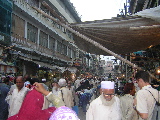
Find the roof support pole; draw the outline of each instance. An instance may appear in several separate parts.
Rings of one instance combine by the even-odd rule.
[[[133,9],[132,14],[136,13],[135,12],[138,0],[135,0],[133,7]]]
[[[66,24],[63,23],[51,16],[50,16],[41,10],[35,7],[32,7],[40,13],[47,17],[56,22],[62,26],[67,29],[71,32],[83,39],[92,44],[96,47],[101,49],[106,52],[118,59],[131,66],[135,69],[140,70],[142,70],[142,68],[137,66],[138,65],[136,65],[125,59],[119,55],[111,51],[103,46],[97,42],[89,38],[75,30],[70,27],[69,24],[66,23]],[[148,72],[152,78],[156,79],[156,77],[149,72]]]

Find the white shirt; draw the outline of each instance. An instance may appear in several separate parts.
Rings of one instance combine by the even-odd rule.
[[[65,104],[65,106],[66,106],[70,108],[72,108],[74,105],[72,92],[66,87],[62,87],[58,92],[58,97],[62,99]]]
[[[115,101],[111,106],[107,106],[103,105],[101,100],[100,95],[99,97],[91,102],[88,110],[87,111],[86,116],[86,120],[121,120],[121,116],[120,105],[120,101],[118,97],[114,96]]]
[[[75,94],[76,96],[75,91],[75,87],[73,86],[72,85],[70,89],[67,85],[67,87],[69,90],[70,91],[71,91],[73,99],[75,99]]]
[[[16,87],[16,84],[12,85],[11,86],[10,91],[9,91],[5,100],[8,104],[10,104],[11,98],[13,91]]]
[[[155,101],[153,97],[154,96],[157,101],[158,101],[158,92],[157,90],[152,88],[151,85],[146,85],[148,86],[144,86],[141,90],[139,90],[136,96],[137,102],[137,108],[136,106],[137,111],[139,111],[141,113],[148,113],[148,119],[145,120],[151,120],[152,116],[153,108],[154,110]],[[139,119],[139,120],[143,120],[140,116]],[[152,97],[151,92],[153,95]]]
[[[84,89],[84,93],[88,93],[93,94],[92,89],[87,90],[89,89]]]
[[[52,92],[54,95],[58,95],[58,90],[59,92],[60,88],[54,87],[52,88]]]
[[[77,79],[74,84],[76,90],[80,85],[81,80]]]
[[[8,117],[12,116],[18,113],[20,109],[24,99],[26,95],[29,90],[28,88],[24,87],[18,92],[18,89],[16,88],[14,89],[11,97],[9,107],[10,105],[9,112],[9,116]]]

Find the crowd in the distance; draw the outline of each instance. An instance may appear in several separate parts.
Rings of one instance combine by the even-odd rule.
[[[123,92],[119,93],[121,85],[119,85],[119,80],[111,80],[104,78],[97,79],[95,78],[81,78],[77,77],[75,81],[68,80],[63,78],[53,80],[50,85],[45,84],[45,83],[37,78],[31,78],[28,76],[16,76],[14,80],[14,84],[10,82],[10,77],[1,77],[0,82],[0,120],[79,120],[78,114],[78,109],[81,108],[86,116],[86,120],[152,120],[156,119],[153,112],[156,101],[159,102],[160,100],[160,94],[157,89],[153,88],[149,82],[149,76],[148,72],[144,71],[138,71],[133,79],[123,84]]]

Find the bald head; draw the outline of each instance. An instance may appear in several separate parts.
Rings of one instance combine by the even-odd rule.
[[[19,91],[23,88],[24,84],[24,81],[22,76],[18,76],[16,79],[16,85]]]

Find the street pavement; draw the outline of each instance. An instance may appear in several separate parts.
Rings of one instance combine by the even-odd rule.
[[[78,116],[80,120],[86,120],[86,113],[83,112],[82,108],[79,107],[79,112]]]
[[[78,107],[78,116],[80,120],[86,120],[86,113],[84,112],[83,111],[81,107]],[[79,100],[77,95],[75,97],[77,107],[78,105],[78,100]]]
[[[82,107],[78,107],[79,110],[79,112],[78,116],[80,120],[86,120],[86,114],[87,113],[83,112]],[[75,97],[76,105],[78,106],[78,104],[79,100],[77,94]],[[94,93],[90,101],[91,102],[96,98],[95,94]],[[86,110],[88,109],[89,105],[87,105]]]

